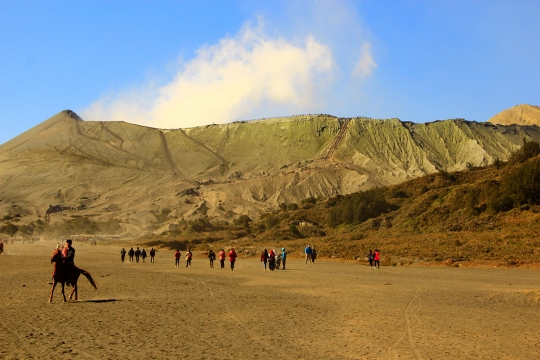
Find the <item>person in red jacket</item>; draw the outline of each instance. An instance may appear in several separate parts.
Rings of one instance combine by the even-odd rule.
[[[174,254],[175,260],[175,267],[179,267],[180,265],[180,258],[181,254],[179,250],[178,248]]]
[[[222,270],[224,268],[224,264],[225,258],[226,257],[224,249],[220,249],[222,250],[220,251],[218,257],[219,255],[219,258]]]
[[[236,259],[237,255],[233,247],[229,253],[229,258],[231,269],[232,270],[234,270],[234,266]]]
[[[374,268],[379,268],[380,270],[380,250],[376,249],[375,250],[373,255],[374,259]]]

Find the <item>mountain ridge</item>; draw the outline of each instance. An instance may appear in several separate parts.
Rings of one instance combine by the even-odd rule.
[[[505,126],[467,121],[460,119],[419,124],[392,119],[378,120],[364,117],[340,118],[329,115],[305,115],[212,125],[183,129],[158,129],[122,122],[85,121],[67,109],[0,146],[0,216],[20,214],[22,223],[44,216],[51,205],[66,209],[49,217],[49,221],[61,221],[74,216],[90,216],[99,221],[114,219],[122,225],[123,233],[133,235],[175,227],[179,220],[203,216],[230,221],[236,217],[245,214],[254,218],[285,203],[298,203],[307,197],[330,197],[397,183],[434,172],[463,170],[469,166],[486,166],[496,159],[506,160],[510,152],[519,148],[523,139],[540,141],[540,128],[533,126]],[[160,220],[160,212],[165,209],[172,209],[165,222]]]

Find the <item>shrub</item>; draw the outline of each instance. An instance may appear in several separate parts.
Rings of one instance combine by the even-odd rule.
[[[301,202],[302,205],[311,204],[316,204],[316,199],[313,197],[310,197],[303,199]]]
[[[509,165],[514,165],[518,163],[522,163],[529,159],[530,159],[540,154],[540,143],[533,141],[527,141],[524,137],[523,141],[523,145],[520,149],[513,152],[510,155],[508,162]]]
[[[290,224],[289,227],[290,232],[296,236],[298,237],[302,237],[302,235],[295,224]]]
[[[17,232],[19,229],[17,226],[11,223],[7,223],[7,224],[0,227],[0,233],[2,233],[6,234],[10,236],[14,236]]]
[[[234,224],[241,227],[248,228],[252,220],[248,215],[240,215],[236,220],[235,218]]]
[[[209,221],[207,217],[201,217],[196,219],[189,222],[190,228],[194,231],[199,232],[210,231],[214,229],[214,225]]]
[[[456,176],[453,174],[447,171],[441,169],[439,172],[442,178],[446,180],[448,180],[452,182],[456,181]]]
[[[358,224],[375,217],[393,210],[392,206],[387,203],[382,190],[379,188],[347,195],[334,207],[329,210],[327,217],[327,222],[329,226],[334,227],[343,223],[350,224]]]
[[[408,196],[406,192],[400,189],[393,188],[389,193],[390,198],[407,198]]]
[[[287,205],[287,210],[289,211],[296,210],[298,209],[298,205],[296,203],[292,203]]]
[[[279,219],[276,217],[272,215],[271,215],[266,218],[264,226],[266,229],[270,229],[274,227],[279,224]]]
[[[506,165],[507,164],[498,158],[495,158],[493,162],[493,165],[498,169],[499,169]]]
[[[540,204],[540,159],[538,159],[526,163],[503,176],[501,180],[500,189],[503,196],[508,196],[514,201],[514,205],[517,206],[527,203],[528,204]]]
[[[450,204],[450,210],[453,211],[463,209],[466,213],[475,215],[479,213],[485,209],[477,207],[479,200],[481,192],[479,189],[473,188],[464,188],[456,190]]]

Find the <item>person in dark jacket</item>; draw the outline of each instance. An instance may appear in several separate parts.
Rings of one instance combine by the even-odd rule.
[[[209,250],[208,255],[208,256],[210,263],[210,268],[214,268],[214,261],[216,258],[216,256],[214,252],[212,251],[214,250]]]
[[[133,258],[135,253],[132,247],[131,248],[128,252],[129,262],[132,263],[133,263]]]
[[[135,251],[135,255],[136,263],[140,262],[139,261],[139,257],[140,259],[141,252],[138,246],[137,249]]]
[[[141,252],[141,256],[143,264],[145,261],[146,256],[147,258],[147,254],[144,248],[143,248]]]
[[[311,258],[311,262],[314,263],[317,256],[317,252],[314,246],[312,247]]]
[[[121,262],[124,263],[126,252],[124,248],[122,248],[121,253]]]
[[[267,249],[263,249],[265,250],[261,253],[261,262],[263,262],[264,270],[265,272],[266,270],[267,264],[269,256]]]
[[[191,267],[192,255],[192,253],[190,249],[188,247],[186,254],[185,253],[186,261],[186,267]]]
[[[151,250],[149,252],[150,258],[150,262],[153,263],[154,263],[155,252],[156,252],[152,247]]]
[[[75,248],[72,247],[72,242],[71,238],[66,240],[66,245],[62,250],[63,261],[63,265],[66,271],[66,278],[69,279],[72,273],[75,266],[74,263],[75,252]],[[70,282],[66,281],[67,286],[71,286]]]

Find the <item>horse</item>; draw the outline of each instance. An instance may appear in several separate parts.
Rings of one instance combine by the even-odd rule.
[[[64,287],[66,282],[70,283],[73,287],[73,289],[69,296],[70,301],[74,292],[75,294],[75,300],[78,300],[78,289],[77,284],[79,277],[81,274],[85,276],[93,287],[97,290],[97,287],[91,275],[86,271],[82,269],[72,266],[69,270],[69,274],[64,264],[62,264],[63,260],[62,254],[60,249],[55,249],[51,258],[51,263],[55,264],[54,265],[53,276],[53,282],[51,291],[49,299],[49,302],[52,302],[54,290],[58,282],[62,284],[62,289],[63,301],[67,303],[66,297],[64,291]]]

